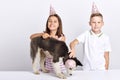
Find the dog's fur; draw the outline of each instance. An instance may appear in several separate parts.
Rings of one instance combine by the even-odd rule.
[[[49,38],[44,39],[41,37],[36,37],[32,39],[31,42],[31,46],[30,44],[31,48],[31,54],[33,69],[34,73],[39,74],[39,66],[38,66],[40,63],[41,70],[44,72],[48,72],[45,68],[45,58],[46,56],[54,58],[53,59],[53,67],[56,74],[56,76],[58,76],[60,78],[64,79],[67,77],[61,72],[60,67],[60,60],[62,60],[65,64],[65,62],[69,57],[68,48],[65,42],[57,40],[53,38],[47,37]]]

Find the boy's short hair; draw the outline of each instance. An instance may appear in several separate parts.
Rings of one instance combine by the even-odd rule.
[[[98,16],[102,18],[103,20],[103,15],[100,13],[92,13],[90,17],[90,21],[91,19],[92,18],[96,16]]]

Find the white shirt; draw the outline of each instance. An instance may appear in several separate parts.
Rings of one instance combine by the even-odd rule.
[[[105,70],[105,63],[104,52],[109,51],[109,52],[111,51],[111,47],[109,37],[101,32],[102,33],[95,35],[97,34],[95,34],[91,31],[87,31],[85,32],[79,36],[78,35],[77,40],[80,42],[78,43],[83,43],[84,47],[84,53],[83,66],[83,70]]]

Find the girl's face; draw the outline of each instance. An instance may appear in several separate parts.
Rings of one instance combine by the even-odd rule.
[[[48,27],[50,31],[57,31],[58,27],[59,27],[59,23],[57,17],[53,16],[51,16],[48,20]]]
[[[90,25],[93,32],[97,34],[101,32],[101,29],[104,24],[104,23],[101,17],[99,16],[94,16],[96,17],[92,17],[90,20],[89,25]]]

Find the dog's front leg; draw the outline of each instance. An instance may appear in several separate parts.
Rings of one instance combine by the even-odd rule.
[[[46,70],[45,67],[45,60],[46,58],[45,51],[41,50],[40,53],[40,66],[42,71],[46,73],[50,72],[48,71],[50,70]]]
[[[56,76],[57,76],[62,79],[66,79],[66,77],[61,71],[60,62],[62,59],[60,57],[58,62],[53,62],[53,67],[56,74]]]

